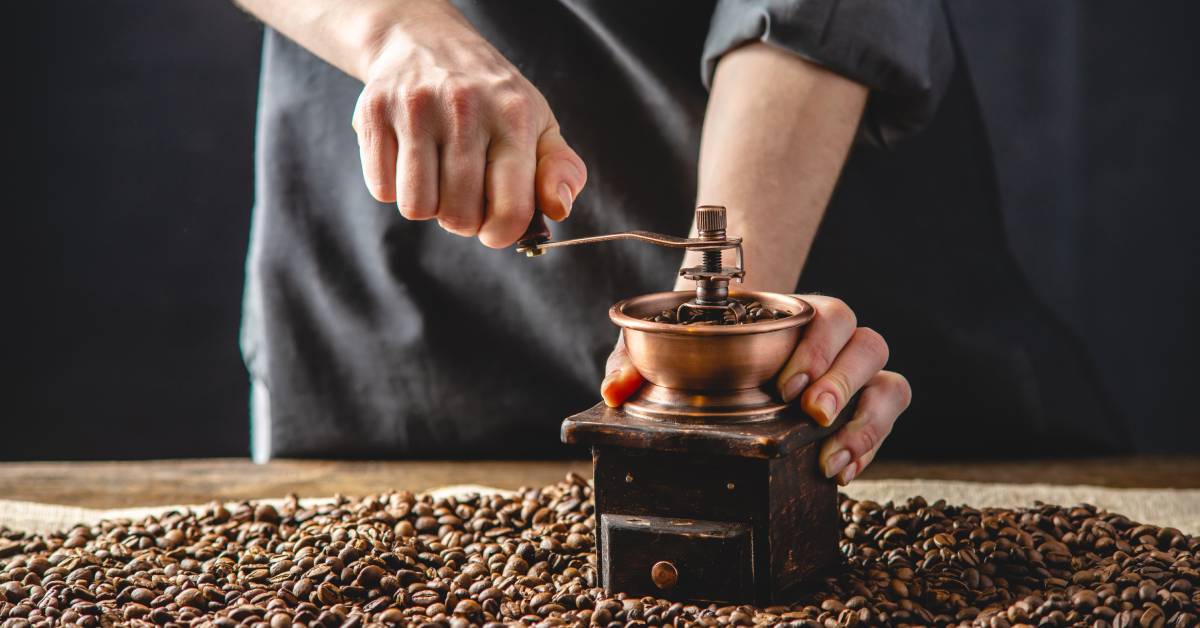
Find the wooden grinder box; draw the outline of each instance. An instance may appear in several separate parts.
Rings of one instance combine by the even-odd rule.
[[[767,604],[791,602],[805,581],[839,561],[840,519],[837,512],[837,484],[821,474],[817,460],[822,438],[841,424],[822,429],[795,408],[768,420],[715,424],[638,418],[601,404],[565,420],[561,429],[564,442],[590,446],[593,453],[598,556],[601,584],[609,591],[693,601]],[[841,413],[842,417],[852,416],[852,406]]]

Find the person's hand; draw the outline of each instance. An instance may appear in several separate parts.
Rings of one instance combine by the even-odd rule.
[[[482,243],[495,249],[511,245],[524,233],[537,206],[552,220],[564,220],[586,181],[586,168],[580,157],[567,145],[544,97],[518,70],[473,29],[448,3],[426,3],[423,9],[381,34],[365,65],[365,87],[358,100],[353,118],[366,185],[373,197],[382,202],[394,202],[405,219],[416,220],[436,219],[445,230],[464,237],[477,236]]]
[[[815,308],[815,315],[777,380],[780,393],[787,402],[799,398],[802,409],[823,427],[832,424],[853,394],[862,389],[854,416],[824,442],[820,454],[820,466],[827,477],[836,477],[839,484],[845,485],[858,476],[872,460],[897,419],[910,403],[911,389],[906,379],[898,373],[883,370],[889,355],[888,345],[879,333],[858,325],[854,312],[840,299],[815,295],[800,295]],[[621,337],[606,364],[606,376],[601,385],[601,394],[607,406],[618,407],[639,389],[644,381],[629,360]]]

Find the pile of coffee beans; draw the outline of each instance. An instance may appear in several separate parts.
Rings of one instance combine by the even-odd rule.
[[[250,625],[267,627],[392,625],[463,626],[513,622],[529,625],[743,625],[781,623],[798,626],[939,625],[1018,626],[1195,626],[1200,605],[1200,542],[1178,530],[1140,524],[1089,506],[1042,506],[1016,510],[961,508],[916,497],[898,505],[841,499],[844,564],[796,604],[766,607],[690,604],[652,597],[606,594],[598,588],[591,489],[584,479],[572,474],[556,485],[519,491],[515,496],[466,496],[438,499],[402,492],[302,506],[294,497],[280,508],[250,503],[163,514],[141,520],[110,520],[43,537],[0,528],[0,625],[10,627],[63,625]]]
[[[784,310],[777,310],[766,306],[757,301],[742,299],[731,299],[739,302],[745,309],[745,315],[741,321],[730,308],[711,309],[685,308],[682,321],[676,309],[665,309],[658,313],[644,317],[644,320],[663,323],[686,325],[730,325],[752,323],[790,317],[791,313]]]

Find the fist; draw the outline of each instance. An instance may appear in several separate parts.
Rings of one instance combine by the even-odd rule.
[[[552,220],[566,219],[587,178],[584,162],[563,139],[558,124],[542,94],[459,16],[425,21],[420,29],[398,30],[382,42],[369,65],[364,86],[353,115],[365,183],[372,196],[382,202],[395,203],[401,215],[410,220],[436,219],[443,229],[463,237],[476,237],[488,247],[499,248],[513,244],[525,231],[537,206]]]

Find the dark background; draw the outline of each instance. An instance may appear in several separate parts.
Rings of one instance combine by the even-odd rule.
[[[4,349],[10,405],[0,443],[0,459],[126,458],[248,455],[247,383],[237,344],[244,258],[253,193],[253,130],[261,28],[230,4],[208,0],[50,1],[41,5],[33,35],[42,54],[31,66],[23,59],[28,84],[41,91],[27,120],[46,135],[31,137],[34,172],[11,183],[31,197],[6,214],[8,316],[17,315]],[[1190,114],[1198,102],[1196,4],[1182,0],[1156,3],[952,0],[949,4],[978,93],[993,146],[1010,244],[1041,298],[1084,340],[1110,396],[1129,423],[1136,452],[1200,452],[1200,422],[1190,401],[1199,372],[1193,355],[1200,346],[1200,237],[1198,126]]]

